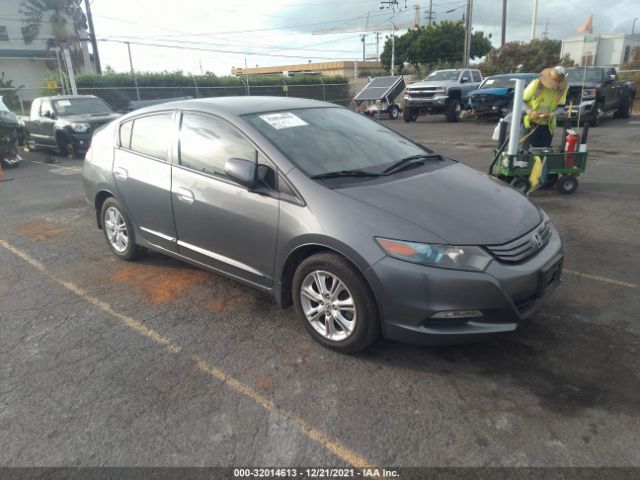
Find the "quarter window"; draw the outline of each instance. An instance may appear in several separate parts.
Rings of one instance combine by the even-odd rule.
[[[200,114],[186,113],[183,116],[180,135],[180,164],[194,170],[214,175],[224,175],[224,168],[226,160],[233,157],[256,161],[256,150],[253,146],[237,129],[226,122],[217,118]]]
[[[168,149],[171,139],[172,117],[172,113],[162,113],[162,114],[146,116],[134,119],[131,137],[131,150],[157,158],[166,161],[168,157]]]
[[[122,148],[131,149],[131,136],[133,121],[127,121],[120,126],[120,145]]]

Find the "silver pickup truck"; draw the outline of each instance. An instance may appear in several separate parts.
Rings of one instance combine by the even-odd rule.
[[[409,85],[405,92],[404,101],[403,118],[405,122],[414,122],[420,114],[445,114],[448,122],[455,122],[459,120],[462,108],[466,104],[465,99],[468,93],[477,89],[482,81],[482,73],[476,69],[450,69],[448,70],[438,70],[433,72],[422,81]]]

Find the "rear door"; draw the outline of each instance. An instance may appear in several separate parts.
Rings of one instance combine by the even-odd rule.
[[[237,128],[222,118],[204,113],[184,112],[181,122],[178,149],[178,160],[173,166],[172,196],[179,251],[183,255],[198,262],[261,286],[272,287],[279,214],[279,196],[275,184],[275,170],[268,160],[258,150]],[[271,190],[258,194],[238,185],[225,175],[224,169],[225,161],[232,157],[255,161],[271,172],[270,179]]]
[[[176,113],[172,111],[162,111],[138,117],[122,123],[119,128],[119,145],[114,152],[113,174],[120,198],[130,218],[141,231],[142,236],[152,244],[173,252],[177,252],[176,235],[171,200],[171,145],[176,135],[174,123]]]

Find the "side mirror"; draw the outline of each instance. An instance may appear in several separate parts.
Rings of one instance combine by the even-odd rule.
[[[48,110],[43,113],[43,117],[53,119],[54,117],[53,113],[50,111]]]
[[[461,78],[460,83],[467,83],[471,80],[470,79],[466,77],[462,77],[464,78]]]
[[[253,188],[258,184],[257,165],[255,161],[253,161],[232,157],[225,162],[225,174],[230,178],[239,184],[249,189]]]
[[[611,74],[610,76],[609,74],[609,77],[611,81],[615,81],[616,80],[616,76],[615,74]]]

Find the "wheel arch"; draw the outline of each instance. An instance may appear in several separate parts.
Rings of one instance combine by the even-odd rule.
[[[94,200],[94,204],[96,217],[96,222],[99,229],[102,229],[101,213],[102,207],[105,201],[109,198],[116,197],[113,193],[107,190],[101,190],[97,192]]]
[[[377,297],[373,288],[365,273],[368,267],[364,259],[355,252],[348,253],[349,247],[342,248],[329,242],[315,240],[303,243],[291,249],[282,263],[282,266],[278,269],[279,275],[275,293],[277,303],[283,308],[287,308],[293,304],[293,296],[292,287],[293,277],[298,266],[307,258],[315,254],[322,253],[333,253],[345,259],[360,275],[376,301],[376,305],[380,312]]]

